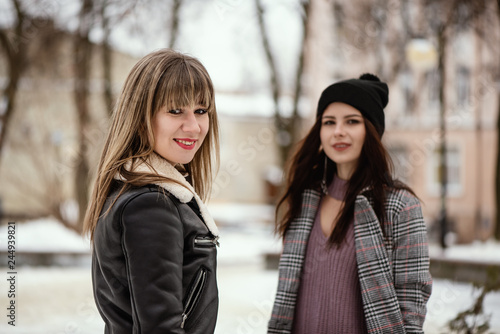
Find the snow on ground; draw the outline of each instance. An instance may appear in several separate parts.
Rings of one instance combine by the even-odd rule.
[[[484,242],[480,241],[474,241],[473,243],[464,245],[454,245],[449,247],[443,251],[438,245],[430,245],[430,253],[431,257],[436,256],[440,256],[452,259],[471,260],[482,262],[489,262],[500,263],[500,242],[493,240],[489,240]]]
[[[0,323],[0,333],[11,334],[19,333],[26,334],[88,334],[103,333],[103,323],[97,311],[92,297],[90,271],[89,267],[29,268],[19,269],[18,277],[17,318],[15,327],[9,326],[5,317]],[[220,303],[216,334],[250,334],[265,333],[277,283],[277,270],[264,270],[260,264],[244,264],[242,265],[221,265],[218,270],[218,279],[220,298]],[[431,298],[428,304],[428,314],[424,329],[427,334],[447,333],[446,323],[458,313],[470,307],[474,291],[470,285],[443,280],[436,280]],[[490,333],[500,333],[500,293],[494,293],[485,298],[485,312],[492,315]],[[0,305],[7,305],[6,294],[2,293],[0,297]],[[6,291],[6,283],[0,280],[0,291]]]
[[[219,258],[229,261],[233,261],[239,258],[241,252],[257,256],[266,252],[280,252],[280,243],[277,238],[272,235],[271,226],[274,215],[274,207],[266,205],[215,203],[208,206],[215,220],[226,231],[221,236],[221,242],[227,242],[227,248],[221,248]],[[16,224],[16,245],[18,251],[63,252],[88,252],[90,248],[88,241],[64,227],[53,219],[48,218]],[[443,256],[448,258],[457,259],[481,261],[500,262],[500,242],[490,240],[485,242],[478,241],[465,245],[452,245],[443,252],[438,245],[430,245],[430,256]],[[0,229],[0,251],[6,251],[7,226],[3,225]],[[257,238],[251,246],[245,240],[246,234],[264,233],[266,238]],[[245,247],[237,247],[242,244]]]
[[[90,252],[89,242],[74,232],[68,229],[54,219],[48,218],[36,220],[21,223],[15,223],[16,250],[28,252],[36,251],[41,252]],[[0,226],[0,251],[6,251],[7,226]]]
[[[277,283],[277,270],[264,270],[262,253],[280,251],[281,243],[273,234],[269,222],[272,212],[268,207],[254,206],[235,206],[227,207],[214,205],[210,208],[221,229],[221,246],[218,250],[218,278],[220,297],[219,315],[216,334],[240,334],[265,333]],[[70,334],[103,333],[103,323],[96,309],[92,296],[90,268],[87,261],[83,265],[70,267],[18,267],[16,304],[17,308],[16,327],[9,326],[5,315],[0,318],[0,333],[11,333],[36,334],[40,333]],[[428,304],[428,314],[424,329],[426,333],[447,333],[446,324],[459,312],[469,308],[478,292],[469,284],[436,279],[434,283],[433,292]],[[19,250],[60,251],[88,252],[88,242],[49,219],[16,224],[16,234]],[[488,242],[450,247],[444,255],[454,258],[499,260],[500,248],[499,243]],[[500,333],[500,291],[487,296],[485,300],[485,312],[492,315],[491,322],[492,330],[487,333]],[[9,301],[6,293],[8,289],[6,280],[7,268],[0,268],[0,308],[5,310]],[[0,226],[0,249],[5,249],[7,231],[6,226]],[[439,252],[438,248],[431,247],[431,252]]]

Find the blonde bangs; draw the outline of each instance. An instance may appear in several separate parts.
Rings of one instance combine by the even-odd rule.
[[[162,80],[159,84],[154,108],[156,111],[165,106],[169,109],[175,109],[190,106],[201,105],[210,112],[215,111],[214,92],[212,83],[205,70],[199,67],[197,63],[186,60],[182,61],[170,67],[163,76]]]

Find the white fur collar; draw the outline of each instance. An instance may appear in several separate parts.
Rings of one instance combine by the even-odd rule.
[[[200,210],[201,214],[206,225],[210,231],[214,236],[218,236],[219,232],[217,227],[207,208],[199,196],[198,196],[193,188],[176,168],[166,160],[154,153],[148,158],[148,163],[154,168],[152,168],[145,163],[137,160],[134,164],[134,172],[140,172],[158,174],[172,180],[179,182],[180,184],[173,182],[159,182],[155,184],[165,189],[173,195],[183,203],[187,203],[193,199],[194,197]],[[124,167],[130,169],[131,162]],[[122,178],[119,176],[114,178]]]

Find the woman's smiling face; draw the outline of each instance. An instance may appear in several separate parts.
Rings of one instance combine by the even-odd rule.
[[[208,112],[206,108],[197,104],[196,106],[186,107],[170,110],[166,106],[157,111],[153,118],[154,151],[161,156],[172,163],[187,164],[192,160],[195,154],[201,146],[209,130],[209,121]]]
[[[356,168],[363,147],[366,134],[364,119],[360,111],[350,105],[340,102],[333,102],[325,110],[322,116],[320,134],[321,144],[325,153],[330,159],[336,163],[338,176],[343,179],[349,179]]]

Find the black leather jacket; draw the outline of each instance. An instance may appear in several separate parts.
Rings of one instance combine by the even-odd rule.
[[[218,307],[218,292],[216,280],[216,248],[217,238],[212,235],[204,224],[195,201],[183,204],[174,196],[158,186],[152,185],[130,189],[120,196],[107,215],[101,216],[95,231],[92,264],[94,295],[99,311],[105,322],[105,333],[113,334],[196,333],[214,333]],[[101,212],[105,213],[118,193],[121,183],[117,180]]]

